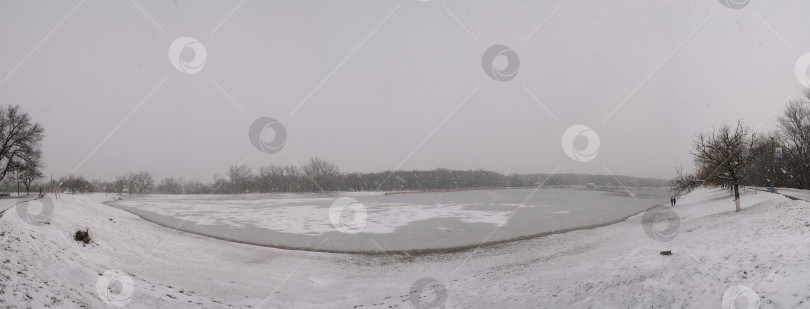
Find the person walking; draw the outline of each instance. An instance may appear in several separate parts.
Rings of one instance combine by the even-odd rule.
[[[675,206],[677,204],[677,200],[676,197],[674,197],[672,198],[673,202],[673,206]]]
[[[674,206],[674,197],[672,197],[671,196],[670,201],[671,206]]]

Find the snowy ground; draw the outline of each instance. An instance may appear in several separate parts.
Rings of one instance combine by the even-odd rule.
[[[0,212],[2,212],[9,208],[13,207],[15,204],[21,202],[33,199],[37,197],[37,196],[38,195],[34,194],[27,195],[24,194],[20,196],[13,196],[0,198]]]
[[[785,188],[777,188],[776,191],[781,194],[786,195],[808,201],[810,201],[810,191],[806,190],[793,189]]]
[[[680,199],[673,211],[678,215],[679,229],[662,231],[667,222],[644,224],[642,214],[609,226],[554,235],[455,253],[414,256],[374,256],[291,251],[232,243],[175,231],[144,221],[131,214],[102,204],[105,195],[64,195],[54,201],[55,210],[47,225],[28,224],[13,207],[0,216],[0,308],[85,307],[111,307],[104,302],[139,308],[230,307],[247,308],[303,307],[356,308],[412,308],[418,296],[408,297],[418,284],[435,280],[423,295],[422,302],[444,302],[446,308],[500,308],[504,307],[603,308],[721,308],[724,292],[737,285],[753,288],[743,296],[758,294],[763,308],[805,308],[810,306],[810,246],[810,203],[791,200],[782,196],[749,190],[743,194],[743,210],[735,214],[733,200],[726,190],[702,189]],[[93,241],[86,246],[72,239],[73,231],[89,227]],[[672,256],[659,255],[661,250],[672,250]],[[110,282],[113,269],[122,272]],[[735,300],[739,306],[747,299],[740,297]]]

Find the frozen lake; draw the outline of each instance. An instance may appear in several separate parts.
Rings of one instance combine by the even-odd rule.
[[[638,213],[657,205],[668,204],[669,189],[629,189],[632,195],[623,189],[543,189],[513,189],[401,194],[384,195],[380,193],[308,194],[215,195],[207,199],[202,195],[165,195],[119,200],[108,204],[131,212],[153,222],[169,227],[222,239],[252,244],[288,248],[336,252],[377,252],[435,250],[476,246],[482,243],[502,241],[610,223]],[[330,220],[330,206],[337,200],[344,202],[350,198],[357,200],[367,212],[365,218],[351,211],[344,212],[344,220],[352,229],[336,227]]]

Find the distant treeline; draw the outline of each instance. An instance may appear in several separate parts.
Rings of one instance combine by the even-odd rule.
[[[245,165],[232,165],[225,176],[215,175],[213,184],[180,178],[166,178],[155,184],[150,173],[144,172],[135,173],[131,172],[117,176],[115,180],[109,182],[96,180],[88,181],[81,176],[74,175],[62,178],[51,184],[44,184],[45,187],[58,186],[62,191],[75,192],[148,193],[173,194],[197,194],[222,193],[231,194],[256,192],[261,193],[287,192],[384,191],[429,191],[512,187],[555,186],[574,186],[579,185],[643,187],[663,187],[669,184],[668,180],[622,176],[575,174],[516,174],[506,175],[486,170],[459,170],[439,169],[427,171],[389,171],[373,173],[341,173],[336,165],[319,158],[313,158],[306,164],[300,166],[294,165],[273,165],[262,167],[256,171]]]
[[[282,192],[387,191],[424,191],[536,186],[542,184],[546,186],[564,186],[593,184],[599,186],[658,187],[669,186],[669,180],[601,175],[571,174],[537,174],[521,175],[517,174],[507,175],[485,170],[459,170],[439,169],[427,171],[389,171],[373,173],[341,173],[336,165],[319,158],[313,158],[304,166],[287,165],[283,166],[273,165],[260,168],[257,173],[245,165],[231,166],[225,177],[216,176],[213,184],[188,183],[182,179],[167,178],[162,180],[155,188],[155,192],[164,194],[217,192],[222,193],[238,193],[257,192],[261,193]]]
[[[167,194],[187,193],[238,193],[257,192],[261,193],[282,192],[323,192],[346,191],[423,191],[535,186],[542,184],[549,186],[562,186],[594,184],[598,186],[662,187],[669,185],[669,180],[601,175],[569,174],[553,174],[505,175],[491,171],[479,170],[459,170],[439,169],[427,171],[389,171],[373,173],[341,173],[336,165],[319,158],[314,158],[302,166],[290,165],[273,165],[261,168],[255,172],[245,165],[231,166],[225,176],[215,176],[214,184],[203,184],[178,178],[165,178],[151,192]]]
[[[617,175],[566,174],[540,174],[517,175],[508,176],[509,186],[525,186],[532,185],[543,182],[545,186],[571,186],[593,184],[596,186],[610,186],[614,187],[618,186],[635,187],[665,187],[670,185],[670,180],[647,178],[641,178]]]

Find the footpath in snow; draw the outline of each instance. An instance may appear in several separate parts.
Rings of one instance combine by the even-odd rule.
[[[101,204],[111,198],[104,195],[63,195],[53,201],[53,212],[45,224],[38,224],[17,207],[8,208],[0,218],[0,308],[103,308],[122,305],[131,308],[326,308],[414,308],[414,304],[439,305],[450,308],[719,308],[727,305],[759,304],[763,308],[810,308],[810,203],[750,189],[742,195],[743,210],[736,213],[730,193],[709,187],[680,198],[675,208],[662,207],[609,226],[553,235],[453,253],[407,256],[393,254],[376,256],[293,251],[232,243],[168,229],[145,221],[130,213]],[[87,245],[73,240],[74,231],[89,228],[92,241]],[[38,213],[35,201],[26,204],[30,213]],[[661,251],[672,251],[672,255],[660,255]]]

